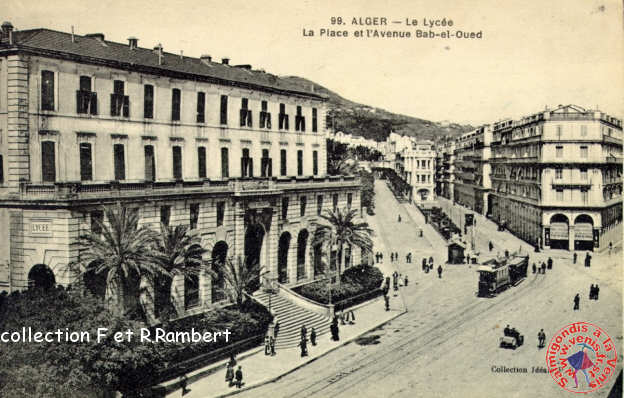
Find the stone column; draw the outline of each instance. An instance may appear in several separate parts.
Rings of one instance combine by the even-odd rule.
[[[568,250],[573,251],[574,251],[574,240],[575,236],[574,231],[574,225],[569,225],[568,229],[569,237],[569,246]]]

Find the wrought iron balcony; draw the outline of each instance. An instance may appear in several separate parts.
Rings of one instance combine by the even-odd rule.
[[[169,197],[211,193],[229,194],[236,196],[277,194],[289,190],[297,190],[358,187],[361,181],[355,176],[332,176],[316,177],[310,177],[266,178],[235,178],[220,180],[203,179],[199,180],[157,181],[133,181],[75,182],[37,183],[21,182],[18,192],[10,192],[4,197],[0,197],[0,200],[43,201],[76,201],[128,199],[132,198]]]

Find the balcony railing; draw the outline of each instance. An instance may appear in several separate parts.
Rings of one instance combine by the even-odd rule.
[[[109,199],[140,197],[165,196],[210,193],[230,193],[236,195],[252,195],[275,194],[284,190],[301,189],[356,187],[360,184],[359,178],[355,176],[332,176],[316,177],[310,177],[268,178],[237,178],[222,180],[212,180],[208,179],[176,181],[123,181],[91,182],[21,183],[18,192],[10,193],[7,199],[31,201],[51,200],[49,201]]]

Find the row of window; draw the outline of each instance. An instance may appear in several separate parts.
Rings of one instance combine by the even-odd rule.
[[[41,141],[42,182],[56,182],[56,158],[54,141]],[[91,143],[81,142],[79,146],[80,166],[80,181],[93,181],[93,152]],[[114,180],[126,180],[125,144],[118,143],[113,145],[113,156]],[[153,145],[144,145],[144,159],[145,181],[156,181],[156,167]],[[183,180],[182,146],[171,146],[172,164],[172,174],[174,179]],[[253,159],[250,155],[248,148],[243,148],[241,159],[241,177],[254,177]],[[269,155],[269,149],[263,149],[260,167],[260,177],[273,177],[272,159]],[[207,178],[206,147],[200,145],[197,149],[198,178]],[[223,147],[220,152],[221,158],[221,178],[230,178],[229,153],[229,148]],[[287,176],[287,149],[280,149],[280,176]],[[304,158],[303,150],[297,150],[297,175],[302,177]],[[314,150],[312,154],[312,168],[313,175],[318,175],[318,151]],[[2,175],[0,171],[0,184],[2,181]]]
[[[104,221],[104,213],[98,209],[90,213],[91,223],[91,232],[97,234],[101,234],[101,226]],[[200,208],[200,203],[191,203],[189,207],[189,225],[190,229],[197,229],[199,220]],[[216,227],[224,226],[225,211],[226,201],[220,201],[216,203]],[[171,205],[162,205],[160,208],[160,223],[169,226],[171,218]],[[288,217],[289,197],[282,197],[282,206],[281,219],[285,221]],[[299,201],[300,205],[300,216],[303,217],[306,215],[307,203],[307,196],[301,196]],[[323,195],[317,195],[317,215],[321,215],[323,208]],[[339,195],[336,193],[332,195],[332,204],[334,213],[338,207],[338,201]],[[347,193],[347,209],[350,210],[352,205],[353,193]]]
[[[76,110],[78,114],[85,114],[98,115],[97,93],[92,90],[92,78],[88,76],[80,76],[79,83],[79,88],[76,92]],[[130,98],[125,93],[125,81],[113,80],[113,92],[110,96],[110,116],[130,118]],[[55,111],[55,102],[54,71],[42,70],[41,75],[41,109],[47,111]],[[144,84],[143,117],[147,119],[154,119],[154,85]],[[181,89],[173,88],[171,92],[171,121],[181,121]],[[240,119],[240,127],[253,127],[253,114],[249,107],[248,98],[241,98]],[[206,92],[197,92],[196,123],[206,123]],[[271,114],[268,110],[268,102],[263,100],[261,104],[261,110],[259,116],[259,128],[272,129]],[[286,112],[286,105],[281,102],[278,120],[278,130],[290,130],[289,116]],[[227,125],[228,121],[228,96],[222,95],[220,99],[220,124]],[[302,106],[296,106],[295,131],[306,132],[305,116],[302,115]],[[318,132],[318,113],[316,108],[312,108],[312,132]]]
[[[289,199],[288,197],[283,197],[281,205],[281,219],[284,220],[288,219]],[[302,217],[306,215],[307,200],[307,196],[302,196],[299,201],[300,207],[300,216]],[[323,195],[317,195],[317,215],[321,215],[323,208]],[[336,212],[338,207],[338,194],[332,194],[332,206],[333,212]],[[352,202],[353,198],[352,193],[347,193],[347,210],[350,210],[352,206]]]

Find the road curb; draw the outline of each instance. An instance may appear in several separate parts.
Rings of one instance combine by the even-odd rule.
[[[403,308],[403,310],[391,318],[373,326],[354,336],[344,341],[340,344],[327,350],[315,357],[311,358],[279,375],[265,379],[249,386],[229,392],[225,394],[215,396],[212,398],[220,398],[232,396],[279,380],[284,377],[315,361],[344,346],[365,334],[375,329],[388,323],[402,315],[407,313],[407,308]]]

